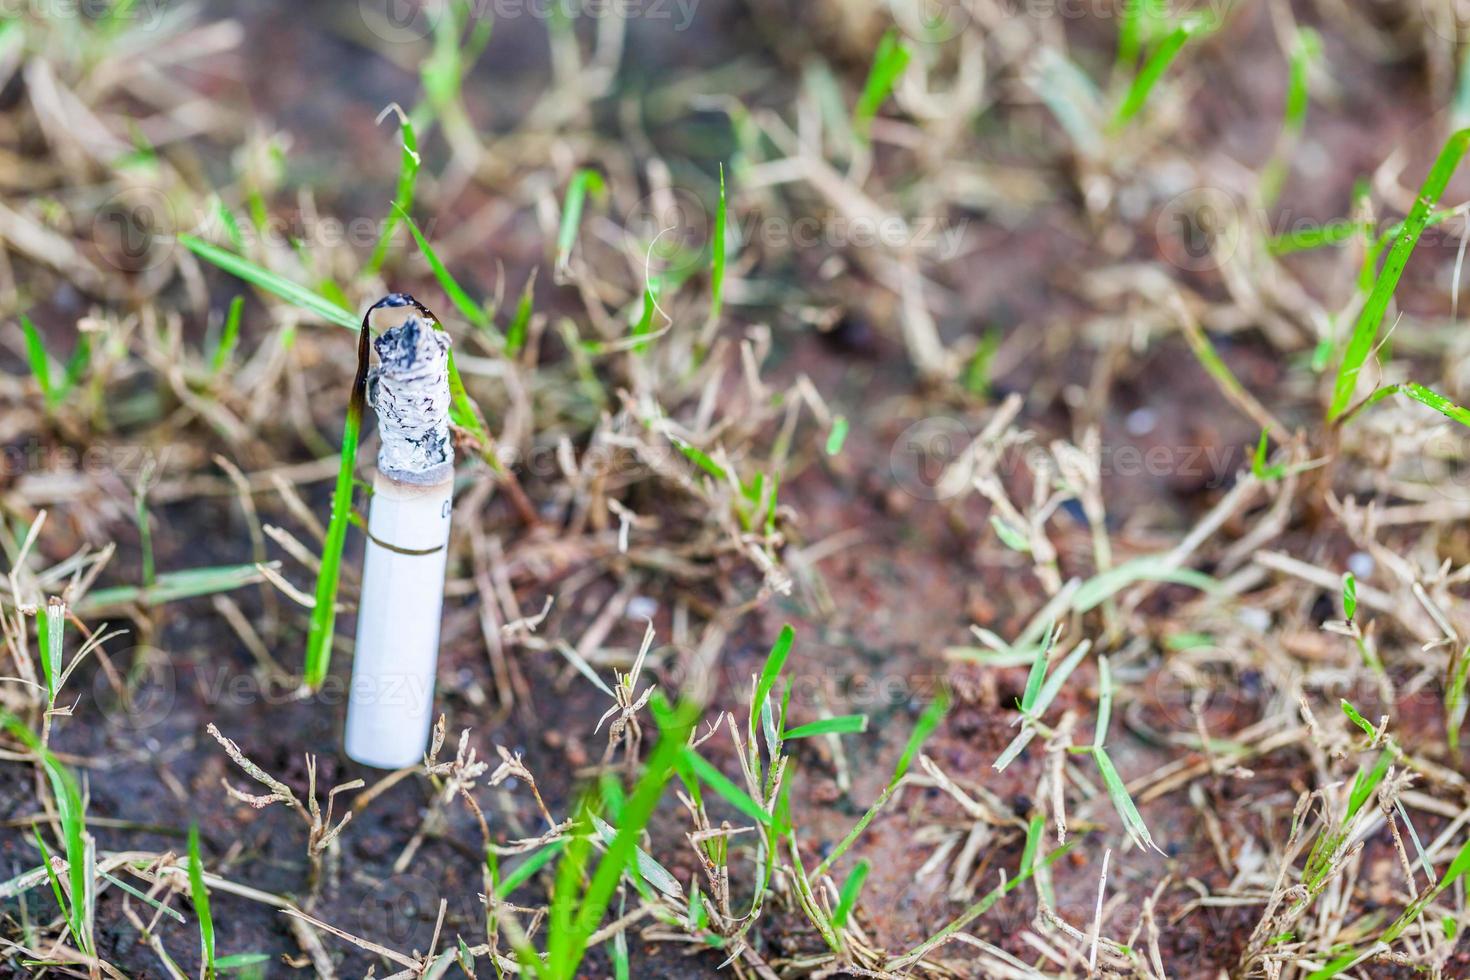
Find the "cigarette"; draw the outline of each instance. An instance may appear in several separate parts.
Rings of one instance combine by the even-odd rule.
[[[449,434],[448,334],[438,328],[432,314],[406,294],[391,294],[373,309],[408,309],[407,317],[372,341],[380,363],[368,377],[368,402],[378,417],[381,442],[369,513],[368,534],[344,742],[347,756],[362,764],[392,770],[422,762],[430,734],[452,503],[453,451]]]

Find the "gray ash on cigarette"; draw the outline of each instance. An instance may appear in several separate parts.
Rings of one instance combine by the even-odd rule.
[[[453,456],[449,430],[448,334],[420,317],[412,316],[372,341],[380,363],[368,377],[368,400],[378,418],[381,443],[377,466],[386,475],[403,482],[433,485],[451,476]]]

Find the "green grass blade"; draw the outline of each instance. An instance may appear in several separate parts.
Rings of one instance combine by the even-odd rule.
[[[1358,814],[1385,777],[1388,769],[1394,758],[1394,752],[1386,747],[1380,753],[1372,769],[1359,771],[1351,790],[1347,810],[1343,821],[1344,826]]]
[[[499,332],[494,326],[484,308],[473,300],[443,264],[413,220],[395,204],[395,210],[409,230],[440,286],[456,308],[467,321],[477,328],[499,338]]]
[[[63,647],[67,608],[60,599],[52,598],[38,617],[38,631],[44,626],[44,635],[37,635],[43,650],[43,669],[46,676],[48,699],[53,705],[59,693],[60,678],[63,671]]]
[[[1187,585],[1206,592],[1212,591],[1217,585],[1214,579],[1198,571],[1174,567],[1167,555],[1148,555],[1122,563],[1082,584],[1073,598],[1072,609],[1079,614],[1089,612],[1128,586],[1144,581],[1163,582]]]
[[[782,628],[777,639],[770,649],[758,680],[753,700],[749,710],[748,732],[753,743],[756,730],[757,719],[766,703],[768,697],[778,680],[794,641],[794,629],[787,623]]]
[[[514,316],[506,331],[506,351],[509,356],[516,356],[525,345],[528,335],[528,329],[533,310],[533,294],[536,276],[534,270],[523,288]]]
[[[1342,220],[1334,220],[1316,227],[1287,232],[1267,240],[1268,251],[1275,256],[1282,256],[1304,251],[1343,244],[1352,240],[1365,230],[1365,226],[1359,223]]]
[[[1376,738],[1378,733],[1375,727],[1349,702],[1345,699],[1340,699],[1340,707],[1347,716],[1351,720],[1371,738]]]
[[[1059,694],[1065,682],[1091,649],[1091,642],[1083,641],[1077,645],[1047,678],[1041,689],[1033,707],[1035,714],[1040,715],[1046,712]]]
[[[889,783],[890,788],[896,788],[925,742],[942,721],[948,711],[950,703],[948,692],[942,688],[920,716],[899,759]]]
[[[831,850],[810,876],[814,879],[820,878],[853,844],[892,797],[923,744],[944,718],[949,706],[949,695],[942,689],[921,715],[896,766],[893,775],[884,791],[862,816],[838,845]]]
[[[1005,546],[1013,551],[1024,554],[1031,552],[1031,544],[1027,537],[997,514],[991,514],[989,520],[992,528]]]
[[[743,789],[736,784],[691,748],[684,751],[684,761],[691,767],[701,780],[739,812],[763,825],[768,826],[772,825],[772,816]]]
[[[868,727],[869,717],[864,714],[850,714],[819,720],[784,732],[781,740],[785,741],[827,734],[851,734],[865,732]]]
[[[203,241],[189,234],[180,234],[179,241],[202,259],[239,278],[269,292],[294,305],[313,313],[327,322],[351,329],[358,328],[358,319],[354,314],[316,292],[266,269],[240,256]]]
[[[24,337],[29,366],[47,407],[52,409],[57,404],[58,394],[52,380],[50,360],[39,332],[29,317],[22,314],[20,321]]]
[[[1453,667],[1445,698],[1447,737],[1451,749],[1458,752],[1460,729],[1465,715],[1467,682],[1470,682],[1470,646],[1460,650],[1459,656],[1453,660]]]
[[[1100,747],[1095,747],[1090,751],[1103,779],[1106,791],[1127,832],[1142,849],[1150,849],[1163,853],[1154,842],[1142,817],[1107,752]]]
[[[1032,699],[1029,708],[1023,707],[1024,715],[1038,718],[1044,714],[1058,695],[1065,682],[1091,649],[1090,641],[1080,642],[1046,679]],[[1023,727],[993,764],[995,771],[1003,771],[1034,738],[1037,729],[1023,722]],[[1042,670],[1050,650],[1050,644],[1046,644],[1038,652]],[[1032,677],[1028,677],[1028,691],[1037,672],[1037,664],[1033,662]]]
[[[1104,656],[1098,659],[1099,681],[1099,700],[1094,734],[1093,747],[1099,749],[1104,746],[1110,723],[1113,689],[1108,659]]]
[[[38,847],[41,853],[42,863],[53,891],[58,907],[70,923],[72,917],[71,907],[63,889],[59,878],[51,862],[50,854],[40,830],[39,825],[33,825],[33,830]]]
[[[1047,643],[1038,648],[1036,656],[1031,666],[1020,703],[1020,710],[1025,713],[1032,713],[1045,678],[1048,659],[1053,645]]]
[[[600,173],[591,169],[585,168],[577,171],[569,183],[563,205],[555,259],[556,278],[562,282],[569,271],[570,255],[576,240],[588,194],[601,195],[605,190],[605,183]]]
[[[305,684],[314,691],[325,681],[329,669],[334,630],[342,554],[351,513],[355,470],[364,409],[369,356],[370,334],[368,318],[365,314],[360,327],[357,370],[350,396],[344,427],[337,480],[334,489],[327,533],[323,543],[322,559],[315,590],[315,601],[310,620],[304,671]]]
[[[845,881],[839,893],[839,900],[832,917],[832,924],[839,928],[844,927],[860,893],[870,870],[870,862],[865,859],[857,862]]]
[[[191,823],[188,838],[188,873],[190,884],[190,894],[199,927],[205,978],[214,978],[217,969],[215,958],[215,934],[208,893],[203,878],[203,869],[197,823]]]
[[[400,216],[411,212],[415,196],[416,182],[421,163],[414,127],[408,118],[399,113],[400,130],[402,135],[402,153],[399,176],[392,205],[385,219],[383,229],[365,271],[368,275],[377,274],[386,259]]]
[[[228,566],[215,566],[160,574],[152,587],[134,586],[121,586],[91,591],[79,601],[74,611],[80,614],[94,614],[100,610],[135,604],[147,607],[155,607],[174,601],[225,592],[262,581],[260,571],[254,563]]]
[[[1117,65],[1125,67],[1135,65],[1144,46],[1166,23],[1166,13],[1163,0],[1124,0],[1121,11],[1117,58]]]
[[[1362,369],[1375,345],[1385,313],[1408,261],[1433,211],[1470,145],[1470,128],[1456,132],[1450,137],[1427,176],[1361,311],[1337,374],[1332,401],[1328,413],[1328,421],[1336,421],[1350,405]]]
[[[211,365],[212,372],[217,374],[227,365],[238,343],[244,300],[243,296],[236,296],[232,301],[217,345],[212,358]]]
[[[680,900],[684,898],[683,890],[672,873],[640,847],[634,847],[634,866],[641,878],[666,896]],[[591,814],[591,818],[600,838],[606,844],[610,845],[616,839],[616,829],[595,814]]]
[[[1443,396],[1422,385],[1411,382],[1397,386],[1399,391],[1410,398],[1440,413],[1451,420],[1470,427],[1470,411],[1452,402]]]
[[[565,839],[558,839],[550,842],[534,852],[519,864],[494,887],[495,897],[502,900],[507,898],[522,884],[528,880],[553,859],[560,854],[566,845]]]
[[[711,302],[708,320],[712,323],[717,321],[721,315],[723,304],[723,290],[727,258],[726,249],[727,227],[727,203],[723,162],[719,168],[719,191],[711,241]]]
[[[7,713],[0,712],[0,722],[37,755],[51,787],[56,804],[68,866],[68,884],[70,895],[66,907],[68,922],[78,946],[85,952],[93,950],[87,899],[91,886],[84,806],[80,790],[75,778],[19,719]]]
[[[1115,130],[1121,129],[1136,117],[1146,105],[1155,88],[1183,48],[1191,39],[1212,29],[1214,23],[1208,18],[1201,15],[1187,19],[1167,35],[1143,64],[1115,113],[1113,124]]]
[[[973,921],[988,912],[1001,898],[1033,876],[1038,871],[1048,867],[1069,852],[1076,842],[1074,838],[1046,855],[1042,861],[1020,869],[1016,875],[995,888],[969,907],[942,929],[906,954],[885,964],[885,968],[890,972],[900,971],[922,959],[929,951],[943,944],[956,933],[965,928]]]
[[[1303,131],[1310,102],[1309,75],[1312,64],[1321,53],[1320,37],[1311,28],[1299,28],[1290,53],[1288,86],[1277,152],[1263,169],[1260,181],[1260,196],[1263,206],[1269,208],[1275,203],[1288,176],[1290,168],[1290,153],[1297,144]]]
[[[873,119],[907,66],[911,56],[909,50],[902,42],[897,31],[890,29],[879,42],[862,92],[853,111],[853,130],[861,140],[867,141]]]
[[[657,307],[657,299],[660,288],[656,277],[651,279],[645,289],[639,318],[633,325],[632,336],[637,340],[632,349],[636,353],[646,353],[649,348],[648,338],[653,332],[653,318]]]
[[[151,521],[147,506],[146,481],[140,480],[134,496],[134,515],[139,537],[142,585],[147,589],[156,585],[156,568],[152,538]]]
[[[571,980],[586,947],[587,941],[604,914],[618,882],[622,877],[633,855],[638,836],[649,821],[682,754],[698,717],[698,707],[682,702],[674,711],[670,725],[663,729],[635,789],[622,809],[617,834],[604,853],[582,899],[566,955],[550,964],[555,980]]]
[[[849,431],[849,422],[845,416],[839,415],[833,419],[825,445],[825,451],[828,456],[835,456],[840,453],[844,444]]]
[[[240,953],[218,958],[215,962],[215,968],[217,972],[229,972],[246,970],[270,962],[273,958],[270,954],[262,953]],[[264,972],[253,975],[264,978]]]

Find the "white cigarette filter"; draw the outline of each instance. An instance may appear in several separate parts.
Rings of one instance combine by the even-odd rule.
[[[448,337],[413,299],[396,294],[380,302],[379,306],[408,306],[419,311],[373,341],[380,363],[368,379],[368,398],[379,419],[381,445],[368,522],[368,533],[345,734],[345,753],[359,764],[396,769],[422,762],[430,734],[452,503],[453,454],[448,432]]]

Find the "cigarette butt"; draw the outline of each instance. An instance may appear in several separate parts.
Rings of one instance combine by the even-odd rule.
[[[427,747],[433,715],[434,690],[451,513],[452,478],[427,487],[404,482],[378,472],[370,507],[367,545],[346,726],[345,751],[350,758],[365,765],[393,769],[421,763]]]

